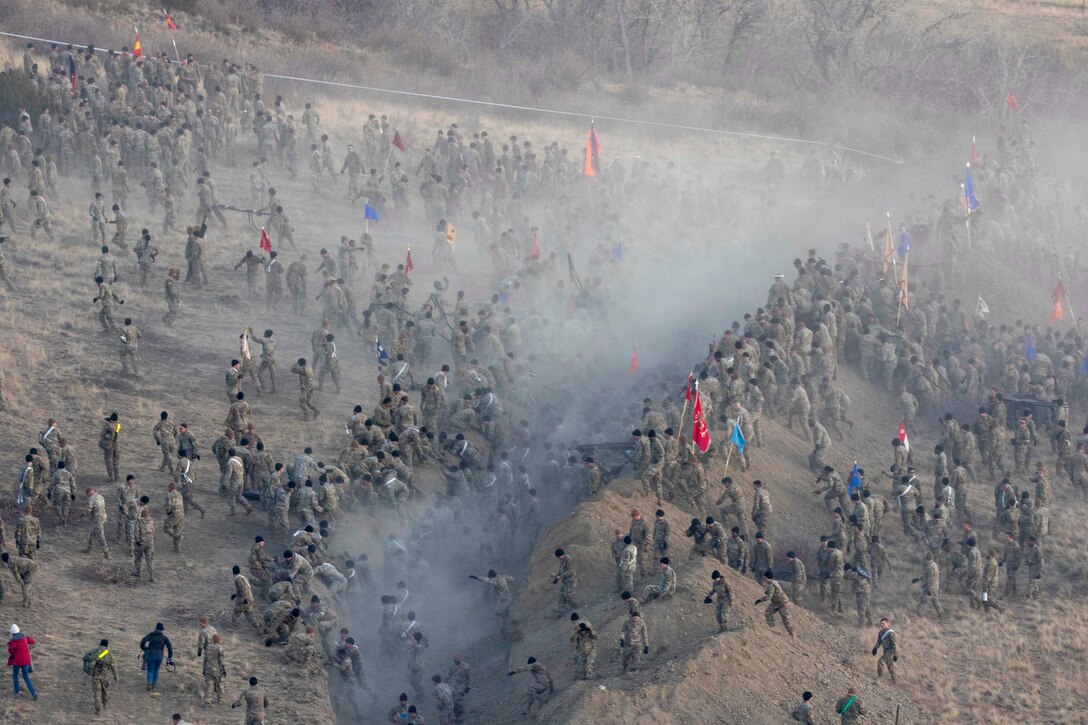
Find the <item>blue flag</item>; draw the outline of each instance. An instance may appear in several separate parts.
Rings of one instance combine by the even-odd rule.
[[[979,203],[974,194],[973,187],[973,183],[969,165],[968,165],[965,176],[964,189],[964,195],[969,212],[973,212],[979,208]]]
[[[900,257],[905,257],[911,248],[911,238],[907,230],[906,226],[903,226],[899,239],[898,253]]]
[[[383,367],[389,363],[389,356],[383,345],[378,340],[376,347],[379,367]]]
[[[365,203],[364,215],[366,220],[379,221],[379,216],[375,209],[368,204],[370,203]]]
[[[1088,375],[1088,356],[1086,356],[1082,365],[1082,369],[1083,369],[1086,375]]]
[[[849,493],[852,495],[855,491],[860,495],[861,491],[860,474],[856,462],[849,477]]]
[[[746,441],[741,431],[739,423],[738,421],[734,426],[730,439],[730,443],[736,446],[738,453],[743,451],[746,445]]]

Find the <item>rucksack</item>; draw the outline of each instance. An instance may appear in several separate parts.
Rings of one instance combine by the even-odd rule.
[[[95,649],[86,653],[83,657],[83,670],[85,674],[92,675],[98,658],[98,653]]]

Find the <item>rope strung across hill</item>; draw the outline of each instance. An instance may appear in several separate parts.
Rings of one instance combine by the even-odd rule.
[[[863,150],[823,141],[737,131],[593,114],[571,111],[536,107],[394,89],[381,88],[327,80],[263,73],[265,77],[283,80],[359,90],[374,93],[378,93],[512,110],[629,124],[780,142],[804,144],[825,147],[835,146],[845,151],[900,165],[903,161]],[[66,41],[54,40],[0,31],[0,36],[66,45]],[[84,48],[89,47],[72,43],[73,47]],[[96,48],[99,51],[107,53],[107,49]]]

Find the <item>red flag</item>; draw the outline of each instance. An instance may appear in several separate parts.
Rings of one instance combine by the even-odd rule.
[[[69,74],[71,86],[71,92],[74,97],[77,93],[77,72],[74,57],[70,55],[69,58]]]
[[[392,146],[397,148],[403,152],[405,149],[404,143],[399,135],[399,130],[395,130],[393,138],[391,142]]]
[[[534,259],[541,259],[541,252],[540,247],[538,241],[538,233],[535,231],[533,231],[531,241],[532,255]]]
[[[637,348],[632,344],[632,353],[629,365],[629,373],[633,374],[637,373],[640,363],[639,357],[637,352]]]
[[[259,243],[259,247],[266,252],[272,252],[272,244],[271,240],[263,226],[261,229],[261,234]]]
[[[905,449],[909,452],[910,448],[909,441],[905,425],[905,422],[901,422],[898,430],[897,437]]]
[[[972,144],[970,162],[971,165],[976,165],[979,158],[976,143],[975,137],[973,135],[972,140]]]
[[[711,439],[702,408],[697,383],[695,387],[693,414],[693,420],[692,441],[703,453],[707,452],[711,443]]]
[[[1006,103],[1015,111],[1020,110],[1020,106],[1014,92],[1009,92],[1006,99]]]
[[[177,29],[176,23],[172,19],[169,15],[164,8],[164,13],[168,29],[172,31]]]
[[[405,274],[409,274],[413,271],[414,267],[411,252],[409,246],[407,253],[407,257],[404,270]]]
[[[693,395],[694,377],[693,372],[691,372],[688,379],[685,394],[685,401],[690,403],[693,399]]]
[[[1048,317],[1048,324],[1053,325],[1056,321],[1064,318],[1064,312],[1063,305],[1065,294],[1063,283],[1059,280],[1053,292],[1053,297],[1052,308]]]
[[[142,57],[143,53],[141,44],[138,33],[137,33],[135,41],[132,52],[132,56],[135,58]]]
[[[600,171],[600,144],[594,126],[591,121],[591,128],[587,140],[585,155],[584,176],[595,177]]]

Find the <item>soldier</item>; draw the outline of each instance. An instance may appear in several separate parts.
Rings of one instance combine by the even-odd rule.
[[[790,597],[793,602],[798,605],[803,605],[805,589],[807,584],[807,575],[803,561],[792,550],[787,553],[787,561],[790,566],[792,575]]]
[[[769,542],[765,540],[764,535],[762,531],[757,531],[754,544],[751,551],[751,560],[749,565],[749,569],[759,582],[760,572],[773,568],[773,550]]]
[[[722,507],[720,511],[720,517],[723,525],[730,523],[730,517],[736,517],[738,527],[742,536],[747,537],[748,533],[747,520],[744,515],[747,510],[747,500],[739,484],[728,476],[721,479],[724,491],[714,504]]]
[[[299,395],[299,405],[303,412],[303,420],[308,420],[312,414],[313,420],[317,418],[320,411],[311,403],[314,390],[313,383],[313,372],[305,357],[300,357],[290,371],[299,377],[300,392]]]
[[[570,640],[574,647],[574,680],[589,680],[595,677],[594,667],[596,656],[596,641],[598,637],[592,626],[589,622],[581,620],[577,613],[573,612],[570,617],[571,621],[577,625],[575,630],[572,634]]]
[[[1027,545],[1024,555],[1024,562],[1028,570],[1029,581],[1028,598],[1033,600],[1039,596],[1040,582],[1044,565],[1044,559],[1041,547],[1038,544],[1034,536],[1029,536],[1027,540]]]
[[[174,465],[174,458],[177,452],[178,444],[178,429],[174,422],[170,419],[167,411],[161,411],[160,419],[153,428],[153,437],[162,454],[159,471],[170,471]]]
[[[105,419],[100,432],[99,446],[103,451],[108,481],[118,482],[119,478],[120,436],[121,429],[118,413],[114,412]]]
[[[22,607],[30,608],[32,600],[32,578],[38,567],[38,563],[31,558],[19,555],[12,556],[7,551],[0,555],[0,561],[6,564],[13,577],[19,585],[22,597]]]
[[[62,460],[56,463],[57,469],[53,475],[53,482],[49,492],[49,499],[63,526],[67,526],[69,511],[71,502],[75,500],[75,479],[73,474],[68,470],[66,461]]]
[[[785,630],[790,634],[791,638],[795,636],[790,619],[789,609],[790,603],[788,597],[774,578],[772,570],[768,569],[763,573],[763,581],[765,588],[763,596],[755,601],[755,605],[760,604],[765,601],[769,602],[765,612],[766,621],[770,627],[774,628],[774,614],[778,612]]]
[[[1017,584],[1016,580],[1018,571],[1021,565],[1022,557],[1022,552],[1016,536],[1011,532],[1006,532],[1006,541],[1002,558],[998,565],[1005,567],[1006,580],[1005,587],[1005,596],[1010,599],[1017,594]]]
[[[511,584],[515,581],[514,577],[507,575],[498,575],[492,568],[484,579],[470,574],[469,578],[491,586],[496,592],[495,613],[500,621],[500,633],[504,638],[519,639],[521,634],[516,623],[510,619],[510,610],[512,603],[512,594],[510,588]]]
[[[915,609],[915,614],[920,614],[927,602],[931,603],[937,614],[938,620],[943,619],[943,607],[940,600],[940,569],[933,552],[926,552],[926,563],[921,577],[912,579],[912,584],[921,582],[922,586]]]
[[[118,683],[118,676],[112,655],[108,649],[109,641],[103,638],[96,649],[84,655],[84,671],[89,673],[92,678],[93,698],[96,715],[101,713],[109,705],[109,687],[111,674],[114,683]]]
[[[750,557],[750,553],[745,539],[740,533],[739,527],[733,527],[730,533],[730,537],[727,541],[726,546],[726,553],[728,565],[734,570],[739,572],[743,575],[747,574]]]
[[[337,351],[334,334],[329,333],[325,335],[324,341],[321,347],[321,358],[322,362],[318,379],[318,390],[323,390],[323,383],[327,374],[331,374],[336,390],[338,395],[341,391],[341,384],[340,361]]]
[[[523,709],[521,715],[524,717],[528,717],[534,704],[541,706],[545,703],[554,690],[553,682],[546,668],[533,657],[528,657],[527,665],[519,667],[507,673],[507,677],[526,672],[531,674],[532,680],[525,693]]]
[[[107,516],[105,498],[100,494],[96,493],[94,488],[88,486],[86,493],[88,504],[88,512],[91,523],[91,527],[86,548],[80,552],[85,554],[90,553],[91,549],[95,542],[99,543],[103,551],[103,558],[109,561],[109,552],[104,533]]]
[[[33,516],[33,507],[28,503],[24,508],[17,525],[15,536],[16,549],[19,556],[34,559],[40,546],[41,532],[41,524],[37,517]]]
[[[261,345],[262,349],[260,357],[260,364],[257,373],[258,381],[258,388],[263,387],[264,383],[264,374],[267,372],[270,378],[270,393],[275,394],[276,390],[275,383],[276,361],[275,355],[276,343],[272,329],[265,329],[261,338],[256,338],[250,337],[251,341]]]
[[[999,574],[998,563],[995,551],[991,548],[988,552],[979,584],[980,592],[980,605],[987,613],[991,608],[997,609],[999,613],[1003,613],[1005,609],[1003,605],[996,601],[996,595],[999,584]]]
[[[858,697],[856,688],[851,687],[848,691],[847,695],[839,699],[836,703],[835,709],[840,718],[841,725],[852,725],[858,722],[866,713],[859,697]]]
[[[553,578],[553,584],[560,584],[559,596],[555,611],[557,616],[562,616],[575,607],[576,603],[573,599],[573,592],[577,581],[575,567],[572,559],[563,549],[557,548],[554,553],[559,562],[559,570]]]
[[[845,567],[843,553],[836,545],[835,540],[827,540],[826,545],[828,554],[828,575],[830,604],[834,611],[841,613],[845,612],[842,601],[842,583]]]
[[[256,630],[262,631],[255,617],[254,599],[249,579],[243,575],[239,566],[234,565],[231,570],[234,577],[235,593],[230,597],[233,602],[232,621],[232,626],[237,626],[238,617],[243,616]]]
[[[623,547],[616,562],[616,575],[617,593],[634,590],[634,580],[638,563],[638,551],[630,536],[622,536]]]
[[[798,704],[791,712],[790,716],[793,721],[801,723],[804,725],[815,725],[815,721],[812,718],[812,706],[810,702],[813,697],[811,692],[805,691],[802,696],[802,703]]]
[[[754,496],[751,518],[757,530],[762,531],[767,531],[769,526],[769,518],[773,510],[768,492],[761,480],[753,480]]]
[[[222,680],[226,675],[222,637],[218,634],[213,634],[211,638],[212,641],[203,648],[203,656],[202,671],[204,679],[204,688],[201,694],[202,702],[208,703],[211,695],[214,690],[217,706],[222,700]]]
[[[166,496],[165,509],[164,531],[172,538],[174,553],[180,553],[180,544],[184,537],[183,529],[185,514],[185,508],[183,496],[177,489],[177,483],[172,481],[168,486],[168,492]]]
[[[670,565],[670,561],[668,557],[662,557],[660,560],[660,578],[657,585],[648,585],[644,591],[644,599],[648,602],[658,598],[669,598],[675,593],[676,587],[676,576],[675,572]]]
[[[642,657],[649,653],[649,640],[646,626],[638,611],[631,613],[622,630],[620,644],[622,655],[622,673],[625,674],[629,671],[637,671],[641,664]]]
[[[863,625],[872,626],[871,601],[871,584],[868,572],[847,562],[844,566],[844,573],[843,578],[851,581],[854,590],[859,627]]]
[[[179,307],[180,296],[177,287],[177,283],[180,273],[179,269],[175,267],[171,267],[164,282],[164,298],[167,304],[168,310],[166,314],[162,317],[162,321],[168,326],[172,326],[173,322],[176,318]]]
[[[141,564],[146,562],[150,582],[154,583],[153,572],[154,542],[155,526],[148,509],[142,507],[134,533],[134,559],[135,569],[133,576],[139,578],[141,574]]]
[[[882,677],[884,667],[886,666],[893,685],[896,681],[894,665],[897,661],[897,634],[891,629],[890,622],[887,618],[880,618],[879,629],[875,646],[872,650],[872,655],[877,657],[878,651],[882,650],[877,663],[877,679]]]
[[[265,725],[265,711],[269,706],[269,700],[263,689],[258,687],[258,677],[249,677],[249,688],[244,689],[235,702],[231,704],[232,709],[239,707],[244,703],[246,707],[246,716],[245,725]]]
[[[704,604],[715,603],[715,614],[720,633],[727,630],[729,614],[732,604],[732,591],[726,579],[718,570],[714,570],[711,575],[712,581],[712,588],[704,599]]]
[[[652,537],[653,549],[654,553],[659,559],[667,554],[669,543],[670,529],[670,525],[665,513],[662,509],[657,509],[655,513],[655,517]]]
[[[251,294],[257,292],[257,282],[259,271],[266,261],[264,255],[256,255],[250,248],[245,254],[239,262],[232,268],[236,270],[245,265],[245,277],[248,290]]]

